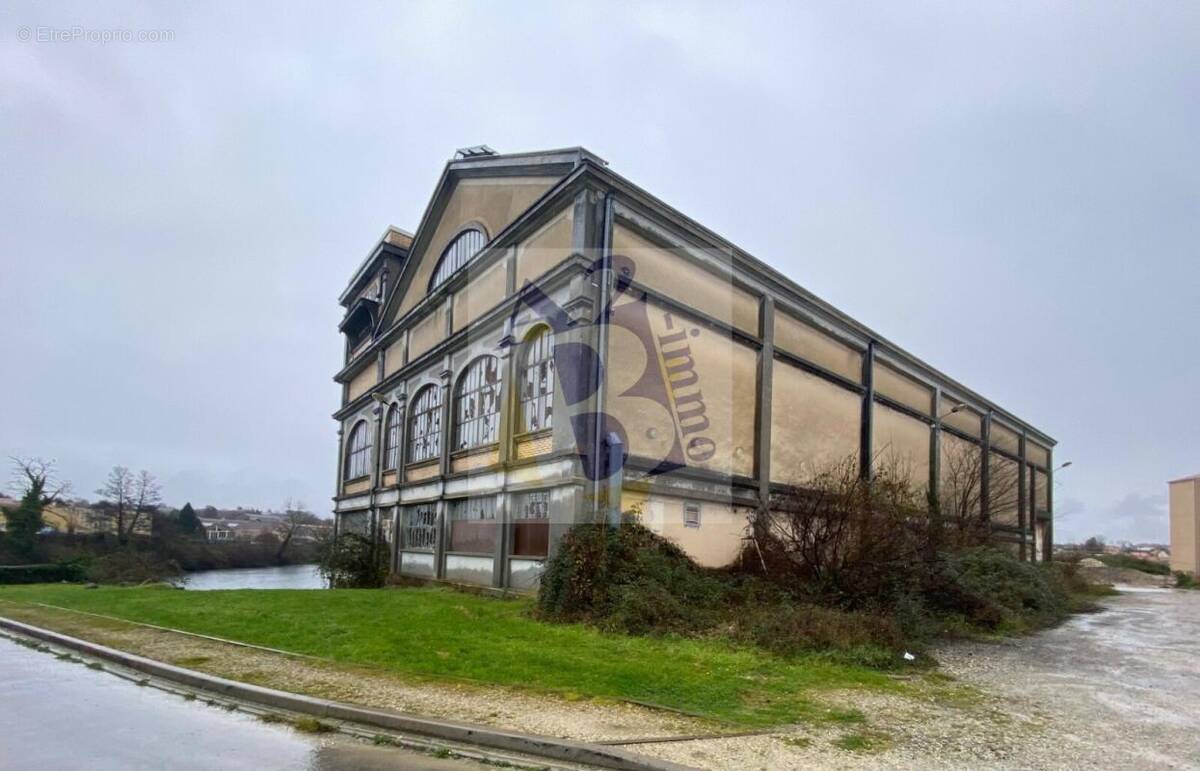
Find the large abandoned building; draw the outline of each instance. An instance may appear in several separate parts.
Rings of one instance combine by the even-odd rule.
[[[359,532],[388,542],[394,573],[522,590],[531,588],[562,533],[574,523],[634,510],[645,525],[675,541],[703,565],[722,565],[740,554],[749,519],[782,490],[797,489],[832,467],[850,462],[866,477],[885,464],[902,471],[914,489],[968,515],[982,518],[1025,559],[1043,559],[1052,552],[1052,438],[807,292],[784,276],[610,170],[604,161],[582,148],[502,155],[483,147],[461,150],[446,166],[415,232],[388,228],[342,292],[345,362],[335,379],[343,385],[335,505],[339,532]]]

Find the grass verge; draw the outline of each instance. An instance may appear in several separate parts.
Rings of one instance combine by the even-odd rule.
[[[819,653],[782,657],[722,640],[607,634],[581,624],[551,624],[529,617],[530,600],[503,600],[433,588],[371,590],[182,592],[169,589],[104,587],[90,590],[68,584],[0,587],[0,614],[27,618],[45,604],[261,645],[429,681],[470,682],[535,692],[650,703],[735,725],[764,726],[798,722],[844,723],[862,719],[857,713],[823,707],[820,696],[829,690],[863,688],[902,692],[911,687],[876,670],[835,661]]]

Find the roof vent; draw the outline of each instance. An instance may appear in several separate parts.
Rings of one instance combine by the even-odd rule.
[[[498,153],[487,145],[479,145],[457,149],[454,157],[456,160],[498,155]]]

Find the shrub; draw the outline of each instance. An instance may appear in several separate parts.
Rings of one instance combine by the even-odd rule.
[[[1195,589],[1200,588],[1200,582],[1198,582],[1196,577],[1183,571],[1175,571],[1174,576],[1176,580],[1176,587],[1186,589]]]
[[[388,572],[387,551],[369,539],[354,533],[344,533],[329,543],[322,556],[319,565],[320,574],[335,588],[374,588],[383,586]]]
[[[126,548],[92,559],[86,570],[88,580],[98,583],[123,584],[135,584],[150,581],[166,581],[179,578],[183,572],[178,563],[172,560],[161,557],[151,552],[143,552]]]
[[[1111,567],[1137,570],[1148,574],[1165,576],[1170,574],[1170,568],[1167,564],[1133,556],[1129,554],[1102,554],[1094,557],[1106,565]]]
[[[554,557],[549,560],[540,582],[537,610],[546,617],[566,621],[588,621],[607,629],[636,633],[698,631],[716,623],[726,590],[720,577],[695,565],[679,547],[634,522],[628,520],[616,529],[601,523],[577,525],[565,534]]]
[[[78,582],[84,580],[84,571],[81,564],[73,563],[43,564],[8,566],[0,566],[0,585],[7,584],[21,584],[71,582]]]

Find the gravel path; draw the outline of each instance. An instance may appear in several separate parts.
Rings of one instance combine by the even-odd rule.
[[[851,693],[835,696],[843,705],[859,707],[870,719],[860,733],[878,732],[877,746],[852,752],[838,748],[836,741],[855,731],[786,734],[732,741],[645,745],[640,751],[679,762],[717,769],[877,768],[882,769],[1183,769],[1200,768],[1200,593],[1126,587],[1122,595],[1105,602],[1106,612],[1076,617],[1061,626],[1030,637],[998,643],[953,644],[937,651],[941,673],[975,690],[960,691],[958,701],[943,694],[926,700]]]

